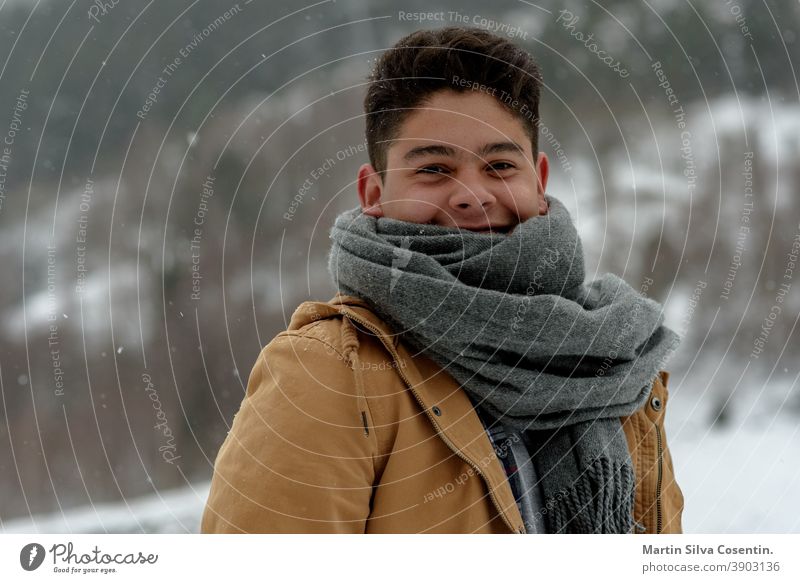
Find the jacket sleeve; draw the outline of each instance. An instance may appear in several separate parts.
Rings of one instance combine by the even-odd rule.
[[[370,510],[374,473],[373,456],[377,448],[373,431],[366,432],[361,420],[352,369],[332,347],[318,338],[295,335],[279,335],[262,350],[250,375],[245,397],[216,459],[209,495],[201,522],[201,533],[246,532],[271,533],[363,533]]]

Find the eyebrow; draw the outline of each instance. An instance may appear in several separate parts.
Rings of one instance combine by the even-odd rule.
[[[449,157],[458,157],[455,149],[449,146],[441,145],[426,145],[416,147],[411,149],[403,157],[404,161],[409,162],[415,159],[430,155],[437,155]],[[485,158],[492,154],[507,152],[516,153],[524,156],[524,149],[518,143],[511,141],[505,141],[503,142],[496,142],[483,145],[476,154],[481,158]]]

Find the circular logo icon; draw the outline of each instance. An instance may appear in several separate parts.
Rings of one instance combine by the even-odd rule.
[[[27,571],[32,571],[38,568],[44,560],[45,556],[45,550],[43,546],[37,543],[29,543],[23,547],[20,553],[20,563],[23,569]]]

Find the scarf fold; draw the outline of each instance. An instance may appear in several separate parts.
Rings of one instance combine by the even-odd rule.
[[[680,341],[678,334],[664,326],[661,305],[637,292],[622,279],[609,272],[586,284],[582,244],[570,215],[560,200],[545,194],[550,212],[519,223],[510,234],[486,233],[365,215],[358,207],[339,214],[331,231],[332,244],[327,269],[340,292],[363,298],[413,350],[423,353],[448,372],[475,401],[492,415],[524,432],[535,445],[531,458],[542,484],[548,532],[631,532],[635,476],[620,418],[641,408],[649,396],[655,377]]]

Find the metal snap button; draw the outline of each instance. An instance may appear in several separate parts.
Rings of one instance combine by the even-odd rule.
[[[652,408],[656,411],[660,411],[662,408],[662,403],[661,399],[654,395],[651,399],[650,403]]]
[[[433,406],[432,408],[432,412],[437,416],[441,416],[441,411],[438,406]]]

